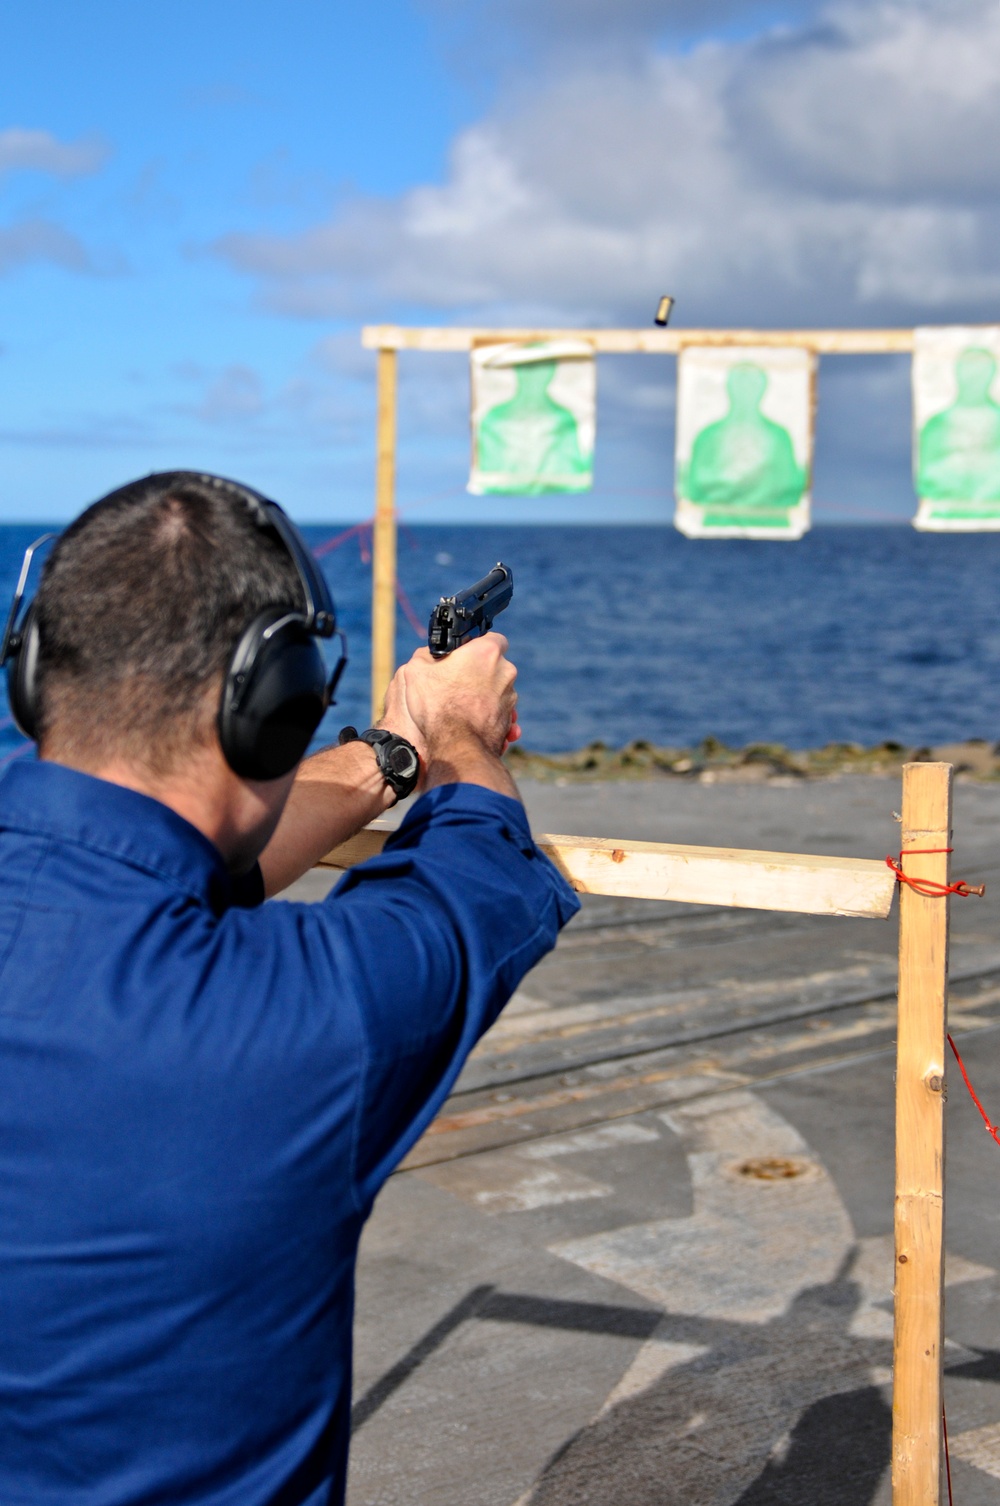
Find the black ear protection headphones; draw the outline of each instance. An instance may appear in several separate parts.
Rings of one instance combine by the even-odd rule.
[[[147,481],[179,485],[196,480],[243,506],[259,529],[279,541],[296,567],[305,605],[272,607],[259,614],[244,630],[233,649],[224,676],[217,723],[221,749],[231,769],[245,779],[268,780],[284,776],[300,761],[332,698],[347,662],[345,637],[337,632],[334,605],[321,570],[297,528],[278,504],[235,481],[203,473],[173,472],[150,476]],[[37,741],[39,632],[33,601],[20,613],[33,553],[53,535],[45,535],[27,549],[8,617],[0,651],[0,666],[6,665],[9,703],[14,721],[24,735]],[[318,639],[339,636],[342,654],[329,677]]]

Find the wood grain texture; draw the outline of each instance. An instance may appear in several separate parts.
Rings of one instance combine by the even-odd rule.
[[[395,669],[395,631],[397,531],[395,501],[397,380],[397,357],[395,349],[382,347],[378,354],[376,457],[376,498],[372,550],[372,630],[371,719],[373,724],[381,717],[385,694]]]
[[[892,1480],[893,1506],[938,1506],[941,1496],[942,1331],[944,1255],[945,1069],[949,899],[924,897],[901,884],[896,1095],[895,1300]],[[948,848],[951,838],[951,764],[922,763],[903,766],[902,863],[907,875],[948,882],[948,853],[921,850]]]
[[[561,835],[542,835],[535,840],[578,892],[585,893],[811,914],[887,918],[896,883],[885,863],[873,860],[714,848]],[[389,832],[372,826],[325,857],[318,866],[346,869],[380,851]]]
[[[597,353],[630,353],[675,354],[686,345],[713,346],[753,345],[781,347],[800,346],[822,354],[853,354],[910,352],[913,348],[913,329],[830,329],[802,330],[702,329],[491,329],[464,327],[423,328],[382,325],[364,327],[361,344],[370,349],[451,352],[469,351],[474,345],[492,342],[578,338],[592,342]]]

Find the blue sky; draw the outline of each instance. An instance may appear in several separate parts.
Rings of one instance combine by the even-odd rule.
[[[82,8],[46,0],[10,13],[0,65],[8,130],[43,131],[57,142],[76,144],[79,161],[54,172],[14,166],[0,178],[4,226],[53,227],[50,237],[37,233],[20,265],[0,237],[1,516],[65,516],[120,479],[148,469],[187,464],[234,471],[284,494],[314,515],[351,516],[368,501],[343,487],[336,449],[353,453],[361,436],[321,419],[296,421],[294,386],[311,385],[302,405],[332,398],[314,354],[319,339],[345,322],[288,320],[257,309],[249,285],[209,250],[217,237],[241,229],[293,234],[355,192],[391,195],[441,172],[449,139],[461,122],[461,91],[430,45],[427,22],[404,3],[362,7],[295,0],[290,4],[180,3],[160,8],[101,0]],[[285,390],[284,412],[263,408]]]
[[[905,323],[997,318],[1000,283],[995,254],[1000,8],[983,0],[749,3],[721,0],[388,0],[370,6],[303,0],[177,0],[169,9],[113,0],[43,0],[7,13],[0,76],[0,519],[60,519],[136,473],[182,465],[221,470],[269,490],[303,520],[359,520],[372,510],[373,359],[358,347],[364,321],[648,323],[660,291],[675,292],[680,324]],[[400,499],[413,520],[485,517],[650,520],[669,517],[674,363],[650,358],[601,362],[597,486],[592,498],[512,504],[466,498],[467,374],[463,358],[409,356],[402,368]],[[907,363],[875,360],[822,366],[816,490],[819,517],[904,517],[909,513]]]

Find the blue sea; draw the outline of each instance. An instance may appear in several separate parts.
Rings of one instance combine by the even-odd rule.
[[[519,668],[520,712],[526,749],[568,750],[599,739],[615,747],[637,737],[672,746],[691,746],[709,734],[732,746],[774,740],[798,749],[839,741],[928,744],[972,737],[1000,739],[1000,535],[924,536],[905,526],[819,527],[797,544],[686,540],[670,527],[426,526],[400,530],[398,579],[422,634],[432,603],[472,582],[502,558],[516,576],[514,601],[500,622]],[[331,740],[343,722],[368,725],[370,563],[356,533],[330,548],[341,528],[307,528],[310,544],[321,549],[352,657],[338,704],[326,717],[321,740]],[[9,597],[24,547],[41,527],[0,527],[0,593]],[[0,709],[0,761],[21,755],[23,741],[8,719],[5,698]],[[397,655],[406,657],[421,639],[401,608]]]

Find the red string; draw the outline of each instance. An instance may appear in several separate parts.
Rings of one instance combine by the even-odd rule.
[[[315,558],[321,558],[337,549],[351,537],[358,537],[363,563],[368,564],[371,558],[370,550],[371,520],[366,521],[349,527],[333,537],[319,544],[312,550]],[[417,616],[401,583],[397,577],[395,585],[397,599],[410,625],[417,637],[423,639],[426,635],[426,629]],[[411,540],[415,548],[415,540]]]
[[[314,557],[320,558],[333,551],[339,547],[351,537],[357,535],[362,535],[370,526],[368,520],[349,527],[338,534],[314,547],[313,552]]]
[[[965,1084],[983,1120],[988,1132],[996,1143],[1000,1144],[1000,1129],[991,1122],[969,1078],[960,1054],[952,1036],[948,1033],[947,1040],[959,1066]],[[942,1427],[948,1491],[949,1506],[953,1506],[953,1501],[949,1446],[945,1408],[942,1402]]]
[[[944,1402],[941,1402],[941,1429],[944,1435],[944,1471],[947,1475],[947,1506],[955,1506],[952,1495],[952,1458],[947,1447],[947,1418],[944,1414]]]
[[[927,878],[920,878],[908,875],[903,870],[902,864],[905,856],[916,855],[946,854],[953,852],[951,847],[936,849],[909,849],[901,853],[898,862],[890,856],[886,856],[885,862],[895,873],[899,883],[908,885],[916,892],[925,897],[945,897],[953,894],[959,897],[985,896],[985,885],[971,885],[962,879],[949,885]]]
[[[961,1056],[950,1033],[947,1038],[958,1064],[966,1086],[982,1117],[987,1130],[995,1141],[1000,1145],[1000,1129],[991,1122],[967,1075]]]
[[[427,630],[417,617],[406,593],[397,576],[396,583],[396,591],[397,599],[411,627],[419,639],[425,639]]]

